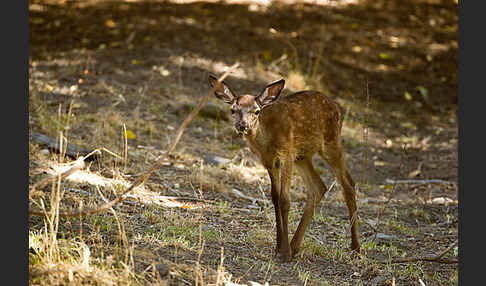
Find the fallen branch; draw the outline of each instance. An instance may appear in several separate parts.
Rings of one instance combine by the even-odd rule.
[[[40,145],[45,146],[49,149],[53,150],[59,153],[63,153],[61,152],[59,144],[56,139],[35,131],[29,131],[29,140],[30,140]],[[80,147],[69,142],[67,142],[65,154],[75,159],[78,156],[85,156],[86,160],[89,156],[86,155],[93,152],[93,150],[88,149]],[[96,157],[90,158],[95,159]]]
[[[209,98],[213,95],[217,85],[211,88],[207,95],[203,98],[197,107],[186,118],[180,126],[172,143],[165,154],[153,164],[151,168],[144,174],[139,177],[122,193],[114,199],[96,208],[72,213],[59,213],[59,217],[78,217],[90,215],[104,211],[109,210],[110,208],[126,199],[125,195],[147,180],[152,173],[161,166],[162,162],[166,160],[171,152],[174,150],[182,135],[186,127],[193,119]],[[238,61],[226,71],[218,80],[220,84],[233,70],[239,66]],[[44,216],[44,213],[39,211],[29,210],[29,215]]]
[[[448,252],[455,247],[458,243],[457,239],[456,241],[447,248],[442,252],[435,256],[416,257],[402,258],[395,258],[390,261],[379,261],[382,263],[400,263],[415,262],[420,261],[433,262],[447,264],[451,264],[458,263],[458,259],[443,259],[442,257]]]
[[[428,184],[432,183],[441,184],[455,184],[455,182],[452,182],[438,179],[418,180],[414,179],[398,180],[386,179],[385,182],[389,184]]]

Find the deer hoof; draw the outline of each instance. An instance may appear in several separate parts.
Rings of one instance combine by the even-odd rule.
[[[357,253],[361,253],[361,251],[360,244],[358,243],[352,243],[351,245],[351,249],[352,251]]]

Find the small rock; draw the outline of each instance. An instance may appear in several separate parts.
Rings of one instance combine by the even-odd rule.
[[[251,281],[247,282],[251,285],[249,286],[269,286],[269,283],[267,282],[266,281],[264,285],[263,283],[263,285],[257,282]]]
[[[432,205],[433,204],[442,204],[446,205],[450,204],[454,202],[452,199],[445,197],[437,197],[431,200]]]
[[[185,165],[181,164],[178,164],[174,165],[175,168],[183,170],[184,168],[185,170]]]
[[[369,219],[364,220],[370,225],[374,227],[376,226],[378,222],[376,221],[378,220]]]
[[[229,163],[231,160],[229,159],[214,155],[207,155],[209,156],[205,156],[203,160],[204,164],[215,166],[221,166]]]
[[[376,238],[377,241],[380,242],[387,242],[395,240],[399,239],[398,238],[397,236],[385,234],[383,233],[377,233]]]
[[[379,285],[384,282],[385,282],[386,278],[387,277],[382,276],[378,276],[376,277],[371,280],[369,285]]]
[[[168,266],[162,263],[158,263],[160,264],[156,264],[155,267],[159,274],[162,279],[168,275],[169,271]]]

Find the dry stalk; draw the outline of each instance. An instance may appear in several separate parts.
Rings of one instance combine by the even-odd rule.
[[[203,252],[204,248],[205,242],[202,237],[202,228],[200,224],[199,226],[199,242],[198,257],[196,263],[195,283],[196,286],[198,286],[200,282],[201,284],[199,285],[204,285],[204,283],[202,271],[200,263],[201,256]]]
[[[218,268],[216,282],[216,286],[219,286],[224,284],[224,268],[223,264],[224,256],[224,247],[221,247],[220,264]]]
[[[122,242],[125,249],[125,264],[129,265],[128,264],[128,258],[129,254],[127,248],[128,250],[128,241],[124,225],[122,221],[120,221],[116,212],[113,208],[109,208],[114,217],[117,223],[118,231],[120,235],[120,239]],[[96,186],[96,191],[97,189],[98,194],[102,199],[103,201],[108,202],[108,201],[102,193],[98,186]]]
[[[126,170],[128,158],[128,139],[126,126],[127,125],[123,124],[123,134],[124,142],[123,140],[124,152],[124,159],[123,157],[124,165],[124,170]]]

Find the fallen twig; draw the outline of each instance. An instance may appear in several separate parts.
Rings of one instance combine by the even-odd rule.
[[[174,150],[182,135],[186,127],[194,118],[202,107],[213,94],[218,85],[211,88],[207,95],[203,98],[197,107],[186,118],[177,131],[175,138],[165,154],[153,164],[151,168],[144,174],[139,177],[122,193],[114,199],[96,208],[72,213],[59,213],[59,217],[78,217],[90,215],[108,210],[116,204],[126,199],[126,195],[136,187],[140,185],[147,180],[152,173],[161,166],[162,162],[166,160],[171,152]],[[233,70],[239,66],[238,61],[226,71],[218,80],[220,84]],[[29,210],[30,215],[44,216],[44,213],[39,211]]]
[[[432,183],[441,184],[450,184],[452,185],[456,183],[454,182],[453,182],[437,179],[419,180],[415,179],[395,180],[390,179],[386,179],[385,182],[389,184],[428,184]]]
[[[421,261],[434,262],[446,264],[451,264],[458,263],[458,259],[443,259],[442,257],[448,252],[455,247],[458,243],[457,239],[456,241],[443,251],[437,255],[435,256],[416,257],[400,258],[395,258],[390,261],[379,261],[382,263],[399,263],[414,262]]]

